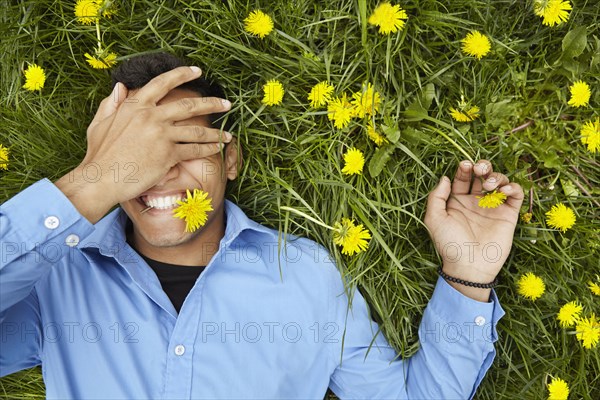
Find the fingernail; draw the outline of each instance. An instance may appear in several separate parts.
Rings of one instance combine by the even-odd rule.
[[[223,107],[230,108],[231,106],[231,102],[225,99],[223,99],[221,100],[223,105],[225,106]]]
[[[231,140],[232,138],[232,134],[228,132],[224,132],[224,137],[225,135],[226,140]]]
[[[464,161],[463,163],[462,161],[462,166],[467,167],[471,167],[472,165],[473,164],[469,161]]]
[[[190,66],[190,69],[194,72],[192,73],[198,74],[202,71],[201,70],[199,67],[195,66]]]
[[[443,176],[440,181],[441,182],[449,182],[450,180],[447,176]]]

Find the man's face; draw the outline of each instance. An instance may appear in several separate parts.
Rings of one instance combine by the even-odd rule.
[[[121,206],[133,223],[135,244],[138,249],[152,247],[156,248],[177,246],[191,241],[203,233],[208,233],[218,225],[223,223],[224,194],[227,180],[237,177],[237,148],[233,140],[222,153],[196,160],[183,161],[174,166],[161,181],[137,198],[126,201]],[[173,211],[177,206],[175,199],[181,200],[186,198],[186,189],[193,193],[194,188],[207,192],[210,199],[213,210],[208,213],[208,218],[205,225],[193,233],[185,232],[185,220],[173,217]],[[196,93],[188,90],[174,89],[157,104],[163,104],[175,101],[187,97],[201,97]],[[211,127],[209,116],[199,116],[182,121],[176,122],[175,125],[199,125],[207,127]],[[142,214],[141,211],[147,208],[147,204],[153,204],[157,206]]]

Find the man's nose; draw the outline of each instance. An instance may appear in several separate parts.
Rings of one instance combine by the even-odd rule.
[[[164,186],[170,181],[177,178],[179,175],[180,168],[179,164],[177,164],[172,167],[171,168],[167,173],[155,186],[159,187]]]

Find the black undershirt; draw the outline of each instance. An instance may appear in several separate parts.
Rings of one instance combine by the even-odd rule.
[[[170,264],[150,259],[140,254],[141,256],[155,272],[159,280],[164,291],[171,301],[178,313],[179,313],[184,301],[202,272],[206,266],[186,266]]]
[[[140,255],[155,272],[159,280],[163,290],[167,295],[178,313],[179,313],[185,299],[191,290],[200,274],[204,271],[205,266],[185,266],[165,263],[148,258],[138,252]],[[132,220],[128,219],[126,225],[126,240],[130,245],[133,243],[131,239],[133,232]]]

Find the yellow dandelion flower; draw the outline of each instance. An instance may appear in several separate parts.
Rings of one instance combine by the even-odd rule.
[[[371,140],[378,146],[380,146],[385,143],[389,143],[385,136],[376,131],[372,121],[369,121],[366,131],[369,138]]]
[[[367,23],[379,27],[379,34],[387,34],[394,33],[403,28],[405,24],[405,21],[408,17],[406,11],[402,9],[399,5],[392,6],[388,1],[377,6],[369,18]]]
[[[45,71],[41,67],[36,64],[30,64],[25,72],[25,83],[22,87],[30,91],[41,90],[44,86],[46,78]]]
[[[367,115],[374,115],[379,109],[381,101],[380,93],[374,90],[372,84],[368,82],[367,86],[363,85],[363,89],[359,92],[355,92],[352,96],[352,103],[355,108],[355,113],[357,117],[361,118]]]
[[[177,201],[178,207],[173,210],[173,216],[176,218],[185,219],[186,225],[185,232],[193,232],[205,224],[207,220],[207,213],[214,210],[211,205],[211,199],[207,198],[208,193],[195,188],[192,195],[189,190],[186,190],[187,194],[186,199]]]
[[[462,48],[463,52],[478,59],[480,59],[484,56],[488,54],[491,48],[491,43],[488,37],[484,35],[477,31],[472,31],[466,35],[466,36],[462,41]]]
[[[259,10],[253,10],[249,15],[244,21],[245,29],[248,33],[258,37],[262,39],[271,33],[274,27],[273,19],[268,15]]]
[[[9,165],[8,161],[9,157],[9,149],[1,144],[0,145],[0,169],[7,170]]]
[[[331,101],[331,96],[335,88],[326,81],[322,81],[313,86],[308,96],[308,100],[310,101],[311,107],[316,108],[320,107],[325,105]]]
[[[482,208],[496,208],[505,202],[507,195],[502,192],[498,192],[496,189],[492,192],[488,193],[483,196],[475,196],[479,199],[478,206]]]
[[[350,121],[355,115],[355,109],[352,105],[347,99],[345,94],[343,94],[342,97],[335,98],[329,102],[328,107],[328,116],[329,120],[333,121],[336,128],[340,129],[344,128],[348,125]]]
[[[354,221],[347,218],[342,218],[341,222],[335,222],[334,229],[333,240],[336,245],[342,246],[342,254],[351,255],[364,251],[368,248],[369,240],[371,237],[370,232],[361,225],[355,226]]]
[[[569,389],[568,385],[565,381],[560,378],[553,378],[551,382],[547,386],[549,394],[548,400],[567,400],[569,393]]]
[[[568,105],[575,107],[587,106],[589,102],[591,96],[591,92],[590,88],[588,84],[580,80],[574,83],[570,87],[570,91],[571,97],[569,101],[568,100]]]
[[[594,295],[600,296],[600,285],[597,283],[590,281],[588,283],[588,287]],[[597,274],[596,277],[596,278],[600,283],[600,278]]]
[[[282,84],[278,80],[270,80],[263,86],[264,96],[261,102],[269,106],[277,105],[281,104],[285,92]]]
[[[116,60],[117,56],[114,52],[109,52],[106,54],[97,54],[93,56],[88,53],[85,53],[86,60],[93,68],[98,69],[106,69],[110,68],[116,64]]]
[[[596,118],[596,121],[589,121],[585,123],[581,130],[581,142],[587,146],[588,151],[594,153],[600,149],[600,118]]]
[[[364,165],[365,161],[363,153],[359,150],[355,148],[350,148],[344,155],[344,159],[345,165],[341,172],[347,175],[357,174],[361,175]]]
[[[457,110],[456,108],[450,108],[450,114],[456,121],[461,122],[471,122],[479,116],[480,109],[476,106],[474,106],[464,111]]]
[[[577,322],[579,318],[580,313],[583,311],[583,307],[575,301],[571,301],[562,306],[559,311],[557,315],[557,319],[561,327],[565,328],[573,326]]]
[[[533,214],[528,212],[529,213],[526,213],[522,214],[521,218],[524,223],[530,223],[532,218]]]
[[[517,292],[521,295],[529,299],[534,300],[542,296],[545,291],[545,285],[542,279],[531,272],[529,272],[520,277],[517,283]]]
[[[89,25],[95,23],[98,19],[99,13],[101,6],[102,1],[94,0],[78,0],[75,5],[74,13],[77,18],[78,22],[85,25]]]
[[[600,322],[596,320],[596,317],[594,313],[592,313],[590,318],[582,318],[578,320],[576,327],[576,335],[577,339],[581,341],[584,348],[590,349],[596,346],[600,340]]]
[[[550,211],[546,212],[547,220],[547,225],[560,230],[564,233],[568,229],[569,229],[575,224],[576,218],[574,211],[570,208],[561,203],[560,203],[553,206]]]
[[[568,20],[569,16],[569,11],[573,9],[569,1],[557,0],[535,0],[534,5],[534,13],[543,18],[542,24],[549,26],[559,25]]]
[[[461,96],[461,100],[458,103],[458,107],[453,109],[453,107],[449,109],[451,117],[459,122],[471,122],[479,116],[480,109],[476,106],[472,106],[467,102],[465,101],[464,96]]]

